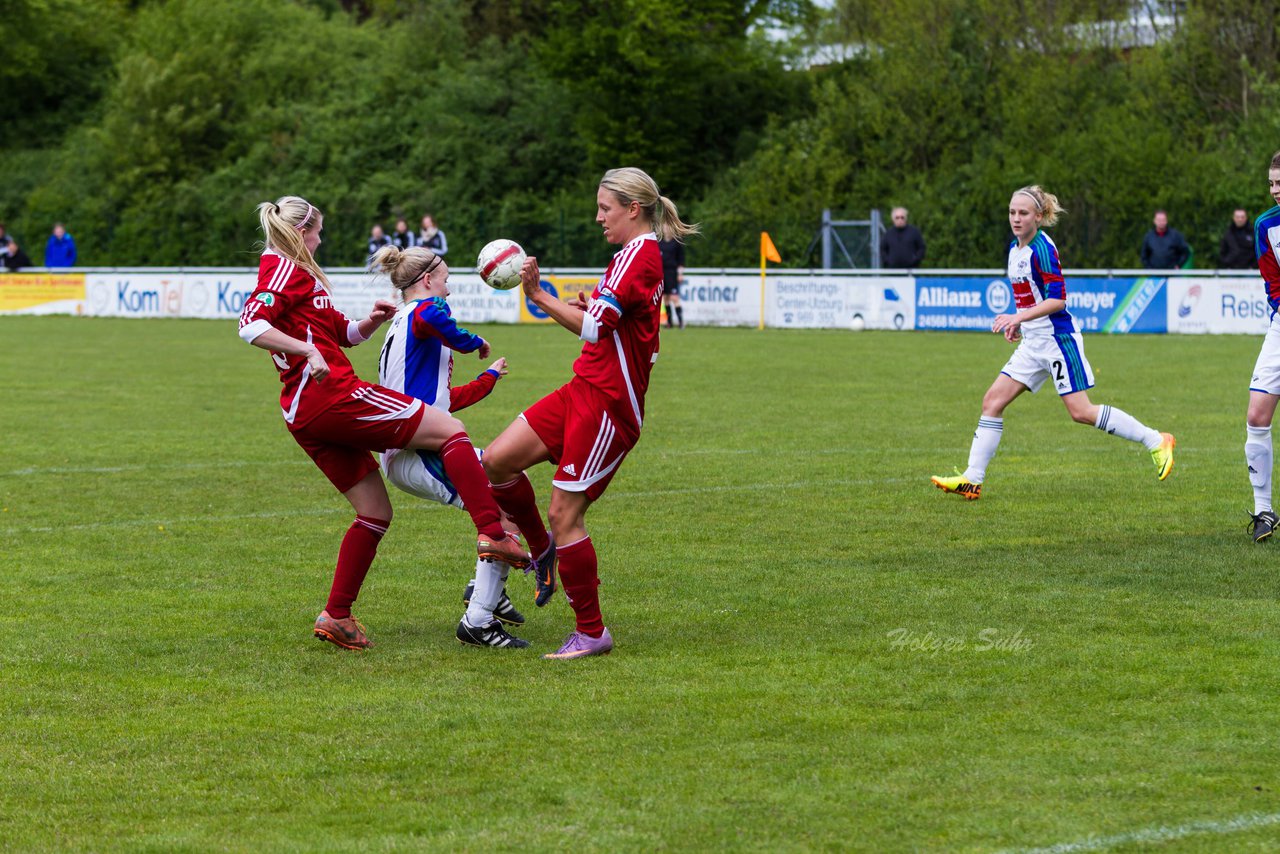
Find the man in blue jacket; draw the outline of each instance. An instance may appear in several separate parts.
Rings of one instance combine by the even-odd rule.
[[[55,223],[52,233],[47,242],[45,251],[44,266],[50,268],[71,267],[75,265],[77,256],[75,244],[72,236],[67,233],[62,223]]]

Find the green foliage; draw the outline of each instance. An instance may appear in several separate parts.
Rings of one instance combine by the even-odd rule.
[[[871,209],[904,203],[926,235],[931,266],[997,266],[1008,234],[1004,210],[1011,189],[1034,182],[1059,195],[1069,211],[1054,232],[1068,266],[1132,266],[1154,208],[1163,206],[1192,242],[1199,265],[1212,265],[1231,207],[1269,208],[1262,174],[1280,136],[1280,42],[1271,5],[1249,0],[1191,4],[1155,47],[1131,47],[1116,24],[1132,12],[1119,0],[1066,0],[1045,6],[1005,0],[843,0],[827,11],[804,0],[716,0],[691,6],[667,0],[517,0],[309,0],[297,4],[258,0],[21,0],[5,18],[23,37],[0,40],[0,87],[17,107],[0,130],[0,215],[37,255],[52,220],[67,221],[86,264],[240,264],[252,258],[256,203],[288,192],[306,195],[326,212],[325,264],[360,264],[369,225],[433,213],[449,235],[456,265],[494,236],[513,237],[554,265],[599,265],[611,253],[594,226],[594,186],[602,171],[625,163],[644,167],[704,233],[689,248],[693,265],[754,265],[757,231],[770,230],[787,264],[803,264],[823,208],[861,218]],[[846,61],[808,70],[800,60],[815,45],[842,45]],[[762,27],[792,27],[788,43],[763,38]]]

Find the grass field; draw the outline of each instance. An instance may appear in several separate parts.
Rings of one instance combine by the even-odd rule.
[[[266,354],[243,345],[228,322],[1,318],[0,525],[9,626],[0,649],[0,847],[9,850],[737,850],[994,851],[1076,843],[1057,850],[1275,850],[1280,841],[1277,585],[1280,545],[1254,546],[1244,531],[1252,501],[1243,463],[1245,387],[1260,340],[1240,337],[1101,337],[1086,342],[1099,384],[1094,395],[1179,438],[1176,469],[1162,484],[1142,448],[1070,422],[1050,390],[1015,402],[981,502],[966,503],[933,489],[927,477],[964,465],[981,395],[1010,350],[995,335],[693,330],[664,335],[642,440],[588,520],[601,560],[604,614],[619,646],[607,659],[542,662],[573,625],[563,595],[536,611],[530,580],[514,575],[508,589],[528,616],[529,651],[465,649],[452,638],[473,556],[467,515],[394,494],[397,515],[356,607],[378,648],[351,654],[310,639],[351,511],[285,433],[275,402],[278,384]],[[482,327],[513,370],[489,399],[462,414],[478,444],[489,440],[525,405],[567,378],[576,341],[556,328]],[[353,351],[361,375],[374,376],[374,344]],[[455,372],[463,380],[485,364],[468,357]],[[550,469],[532,473],[544,501]]]

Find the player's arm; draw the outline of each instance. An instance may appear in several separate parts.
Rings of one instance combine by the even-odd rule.
[[[280,330],[272,324],[301,299],[310,297],[311,284],[304,270],[293,269],[283,287],[274,288],[269,285],[275,281],[281,260],[276,259],[276,263],[263,266],[259,273],[259,283],[253,294],[246,300],[239,319],[239,336],[248,343],[275,353],[303,356],[307,361],[313,378],[321,382],[330,371],[326,361],[315,345],[295,338]]]
[[[378,328],[394,317],[397,309],[394,303],[387,300],[380,299],[375,301],[374,305],[369,315],[358,322],[348,321],[347,333],[346,337],[351,347],[368,340]]]
[[[521,280],[523,293],[532,303],[566,329],[581,337],[585,312],[583,308],[563,302],[543,289],[541,285],[540,272],[536,257],[528,256],[521,269]]]
[[[451,315],[445,302],[438,299],[428,299],[419,304],[414,310],[410,325],[411,333],[418,339],[437,339],[454,352],[465,353],[477,352],[481,358],[486,358],[490,352],[490,345],[481,337],[459,327]]]
[[[450,393],[450,411],[454,412],[465,408],[477,402],[490,394],[496,385],[497,381],[508,372],[505,358],[500,358],[474,380],[464,385],[452,389]]]

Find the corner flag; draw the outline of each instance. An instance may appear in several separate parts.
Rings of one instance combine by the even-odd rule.
[[[766,260],[776,263],[781,263],[781,258],[777,250],[768,233],[761,231],[761,261],[763,265]]]
[[[771,261],[775,263],[781,263],[780,255],[767,232],[762,231],[760,239],[760,269],[761,281],[760,304],[760,315],[758,329],[764,329],[766,261]]]

